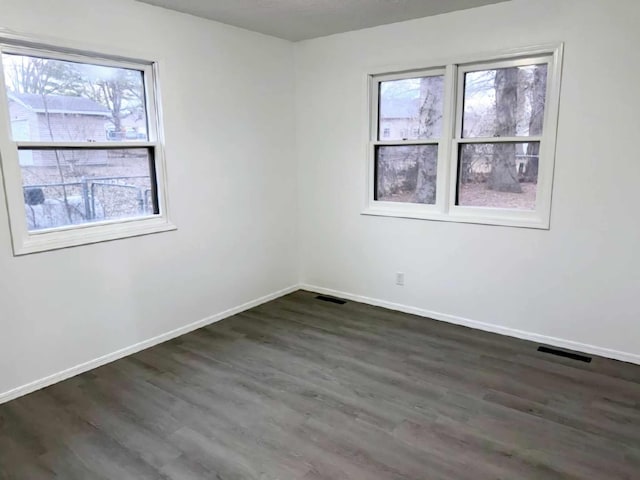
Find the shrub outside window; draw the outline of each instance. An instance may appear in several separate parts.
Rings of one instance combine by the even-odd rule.
[[[533,48],[425,69],[409,69],[394,73],[368,74],[370,89],[370,122],[368,196],[365,214],[538,228],[549,228],[550,209],[559,95],[562,45]],[[390,131],[399,134],[385,135]]]

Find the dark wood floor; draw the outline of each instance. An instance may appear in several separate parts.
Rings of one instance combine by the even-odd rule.
[[[37,479],[281,479],[329,480],[424,479],[537,479],[640,479],[640,367],[595,357],[589,364],[537,352],[535,344],[350,302],[344,305],[321,302],[308,292],[298,292],[190,334],[0,406],[0,478]]]

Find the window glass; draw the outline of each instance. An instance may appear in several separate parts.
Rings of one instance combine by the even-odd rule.
[[[525,210],[535,210],[538,173],[539,151],[540,144],[536,142],[522,143],[509,143],[483,143],[463,144],[460,149],[458,175],[458,187],[457,204],[463,206],[483,207]]]
[[[379,132],[398,132],[383,138],[390,140],[401,140],[432,139],[439,138],[442,133],[444,93],[444,77],[440,75],[379,82]]]
[[[7,93],[12,134],[15,141],[66,142],[148,141],[147,120],[143,71],[59,60],[33,56],[5,54],[1,55]]]
[[[19,155],[27,224],[30,231],[113,220],[149,216],[157,213],[157,200],[152,173],[150,148],[131,149],[52,149],[20,150]]]
[[[376,200],[383,201],[430,204],[434,204],[436,199],[436,185],[438,145],[407,145],[405,146],[376,146]]]
[[[489,137],[540,136],[542,132],[546,96],[547,64],[466,72],[464,80],[463,131],[463,138]]]

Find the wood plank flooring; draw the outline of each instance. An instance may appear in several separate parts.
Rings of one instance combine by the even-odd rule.
[[[640,479],[640,367],[597,357],[589,364],[537,352],[535,344],[351,302],[341,306],[314,299],[314,294],[300,291],[161,345],[0,406],[0,479],[47,479],[150,479],[369,480],[386,479],[465,480]]]

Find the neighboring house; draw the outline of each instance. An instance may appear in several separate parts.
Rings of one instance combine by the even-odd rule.
[[[109,123],[110,113],[108,109],[98,103],[86,98],[73,96],[25,94],[8,93],[12,133],[14,141],[48,141],[52,140],[74,142],[107,142],[106,128]],[[107,151],[88,152],[84,151],[65,151],[63,155],[57,155],[51,151],[24,151],[20,152],[20,166],[49,167],[56,166],[58,161],[72,165],[98,165],[107,163]]]
[[[383,140],[409,138],[416,138],[419,132],[418,131],[420,104],[420,98],[396,98],[390,100],[382,99],[382,103],[380,107],[381,114],[380,125],[380,139]]]

